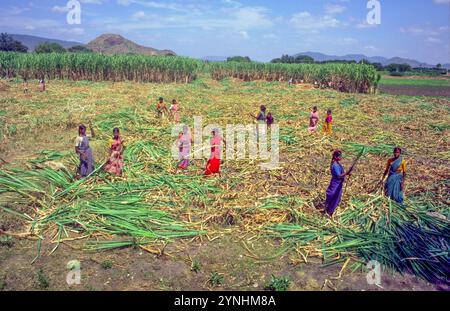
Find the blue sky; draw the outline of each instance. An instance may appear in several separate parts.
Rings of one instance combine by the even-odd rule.
[[[381,0],[381,25],[368,25],[366,21],[368,0],[182,0],[81,0],[81,25],[68,25],[66,20],[68,0],[2,0],[0,4],[0,31],[4,32],[35,35],[86,43],[103,33],[115,33],[120,34],[140,44],[161,49],[173,49],[177,54],[194,57],[244,55],[256,60],[266,61],[284,54],[312,51],[338,55],[362,53],[371,56],[402,57],[413,58],[433,64],[450,62],[449,32],[450,0]]]

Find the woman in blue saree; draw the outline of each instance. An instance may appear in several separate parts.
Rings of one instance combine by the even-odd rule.
[[[88,177],[94,170],[94,162],[92,150],[89,144],[89,139],[86,133],[86,126],[80,124],[79,129],[79,135],[75,142],[75,152],[79,155],[80,159],[80,164],[78,170],[79,175],[83,178]],[[91,124],[90,126],[91,136],[95,138],[95,134],[93,130]]]
[[[403,195],[404,187],[404,183],[406,175],[406,163],[402,156],[402,150],[398,147],[394,149],[394,157],[388,160],[386,169],[383,176],[383,181],[389,173],[389,175],[385,184],[385,195],[396,202],[402,204],[404,200],[404,193]]]
[[[339,150],[337,150],[333,153],[331,167],[331,172],[332,178],[329,186],[326,192],[325,210],[328,215],[332,216],[339,205],[340,204],[343,192],[343,186],[345,182],[345,177],[351,175],[351,170],[345,172],[344,168],[340,162],[342,159],[342,152]]]

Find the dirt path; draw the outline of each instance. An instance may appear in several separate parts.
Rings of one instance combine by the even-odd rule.
[[[357,272],[351,273],[349,268],[344,270],[342,276],[338,278],[342,265],[323,267],[320,260],[312,260],[305,263],[299,258],[285,256],[266,261],[254,259],[242,246],[240,237],[232,236],[208,242],[193,243],[180,251],[178,245],[169,245],[165,250],[165,255],[157,256],[139,248],[135,249],[131,248],[118,250],[111,252],[91,253],[77,249],[82,247],[82,243],[73,243],[69,245],[61,245],[57,251],[50,256],[48,254],[55,246],[46,242],[42,246],[42,256],[31,264],[36,255],[36,242],[28,240],[15,240],[12,246],[0,246],[0,289],[5,290],[66,290],[87,291],[136,290],[140,291],[153,290],[237,290],[250,291],[263,290],[273,276],[290,278],[291,282],[289,290],[300,291],[308,290],[371,291],[390,291],[397,290],[418,291],[439,289],[411,275],[404,276],[383,271],[381,287],[367,284],[366,272]],[[69,286],[66,281],[68,272],[67,263],[72,260],[78,260],[81,265],[81,284]],[[277,248],[268,241],[260,240],[248,244],[257,253],[271,257],[264,250]],[[222,284],[213,286],[211,280],[213,271],[224,278]],[[192,271],[194,261],[198,271]]]
[[[425,87],[421,86],[417,86],[395,85],[381,85],[379,89],[381,92],[386,93],[393,95],[421,96],[436,97],[450,97],[450,87],[430,86]]]

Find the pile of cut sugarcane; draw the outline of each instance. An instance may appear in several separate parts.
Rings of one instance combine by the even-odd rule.
[[[322,257],[325,265],[344,262],[349,258],[354,258],[353,270],[357,270],[371,261],[377,261],[384,267],[388,267],[396,271],[412,273],[430,282],[448,284],[450,252],[450,222],[448,218],[448,209],[444,206],[435,206],[428,201],[408,200],[405,205],[400,206],[387,199],[382,195],[367,195],[357,199],[351,200],[347,209],[338,215],[339,222],[324,223],[323,219],[312,217],[305,214],[298,215],[298,220],[294,223],[282,224],[269,227],[269,234],[281,238],[287,243],[293,245],[290,249],[294,250],[304,258],[309,254]]]
[[[185,175],[171,175],[159,172],[155,159],[168,152],[148,142],[136,141],[130,144],[126,154],[130,160],[123,178],[112,177],[101,171],[100,165],[89,179],[74,180],[74,174],[65,169],[55,170],[37,164],[57,159],[61,160],[65,155],[56,152],[46,151],[41,153],[38,158],[30,160],[30,169],[12,169],[0,171],[0,194],[5,201],[29,205],[30,213],[21,213],[0,204],[0,208],[23,218],[28,224],[26,234],[38,237],[39,249],[41,240],[50,237],[55,246],[54,251],[61,242],[77,239],[87,239],[86,250],[102,250],[120,247],[144,245],[181,238],[195,237],[206,233],[201,227],[201,223],[184,216],[183,203],[196,200],[205,202],[209,201],[208,194],[218,192],[214,185],[197,178]],[[78,160],[73,156],[65,156],[67,166],[73,168]]]

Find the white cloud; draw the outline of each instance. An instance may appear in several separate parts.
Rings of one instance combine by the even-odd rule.
[[[344,44],[349,44],[349,45],[358,43],[358,40],[354,38],[348,37],[344,38],[343,37],[340,41]]]
[[[222,29],[225,31],[233,31],[237,34],[244,29],[248,31],[253,29],[270,28],[273,24],[272,19],[268,16],[269,12],[265,7],[227,7],[216,10],[210,10],[202,8],[177,12],[176,13],[162,16],[156,12],[150,13],[139,11],[133,15],[135,20],[125,23],[121,23],[116,19],[103,20],[102,28],[107,27],[109,31],[126,31],[156,29],[168,29],[172,28],[187,29],[189,28],[207,30],[215,30]],[[130,1],[128,0],[119,0],[122,1]]]
[[[370,24],[365,20],[363,21],[362,21],[356,24],[356,28],[361,29],[375,28],[379,25],[375,24]]]
[[[291,18],[290,23],[296,28],[303,31],[310,31],[317,32],[317,31],[329,28],[336,28],[341,26],[341,22],[334,17],[329,15],[319,16],[314,16],[309,12],[305,11],[296,14]]]
[[[146,17],[146,15],[144,11],[140,11],[136,12],[134,15],[133,13],[133,18],[137,19],[141,19]]]
[[[78,0],[82,3],[87,4],[103,4],[104,2],[104,0]]]
[[[59,6],[55,6],[53,7],[52,7],[51,11],[53,12],[60,13],[64,13],[69,11],[69,9],[66,5],[66,7]]]
[[[442,43],[442,42],[443,41],[438,38],[433,37],[429,37],[425,40],[428,44],[429,43],[435,44]]]
[[[249,34],[245,31],[240,31],[239,34],[240,34],[242,38],[247,39],[251,38],[250,37]]]
[[[330,4],[330,3],[325,6],[325,10],[326,14],[331,15],[342,13],[346,10],[346,7],[338,4]]]
[[[264,34],[263,37],[265,39],[276,39],[278,38],[277,35],[273,34],[274,33],[270,33],[268,34]]]

